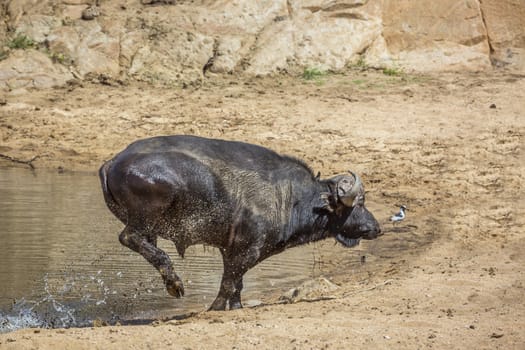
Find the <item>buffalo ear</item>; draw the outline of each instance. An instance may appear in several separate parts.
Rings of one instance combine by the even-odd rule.
[[[332,213],[337,209],[336,207],[336,203],[337,201],[333,194],[329,192],[322,192],[321,195],[321,199],[324,205],[320,208],[331,213]]]
[[[335,177],[328,180],[328,186],[330,192],[321,192],[321,199],[324,204],[322,208],[323,209],[331,213],[335,213],[340,214],[344,207],[344,203],[340,202],[340,196],[344,195],[347,190],[344,183],[340,180],[344,179],[345,175],[340,175]]]

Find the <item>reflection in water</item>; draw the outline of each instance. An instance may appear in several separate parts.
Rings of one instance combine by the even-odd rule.
[[[158,245],[173,258],[176,270],[185,283],[186,295],[183,299],[175,299],[166,293],[160,275],[138,254],[120,245],[118,235],[124,226],[108,211],[103,200],[97,176],[93,175],[43,172],[9,168],[0,170],[0,246],[3,250],[0,256],[0,330],[8,331],[14,328],[37,326],[58,327],[84,325],[95,319],[101,319],[109,322],[124,319],[164,317],[207,309],[217,293],[222,272],[222,259],[215,248],[199,246],[190,247],[184,260],[179,258],[171,242],[161,240]],[[271,258],[250,271],[245,278],[243,299],[263,298],[264,294],[296,284],[319,273],[319,266],[315,264],[316,245],[309,245],[301,248],[292,249]],[[328,249],[334,249],[331,243]]]

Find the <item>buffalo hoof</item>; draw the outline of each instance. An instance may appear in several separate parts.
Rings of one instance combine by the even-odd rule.
[[[213,303],[208,310],[209,311],[224,311],[226,310],[227,302],[225,299],[221,298],[217,298]],[[229,306],[229,310],[234,310],[243,308],[243,307],[240,301],[234,302],[230,301]]]
[[[243,308],[243,307],[240,301],[238,302],[234,302],[230,301],[230,310],[234,310]]]
[[[226,309],[226,299],[225,299],[221,297],[217,297],[208,310],[209,311],[225,311]]]
[[[166,288],[169,294],[177,298],[181,298],[184,294],[184,287],[182,281],[178,280],[174,280],[176,281],[168,282],[166,284]]]

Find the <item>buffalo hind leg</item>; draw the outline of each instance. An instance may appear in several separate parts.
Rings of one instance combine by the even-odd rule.
[[[119,241],[125,246],[140,254],[152,265],[159,271],[164,281],[168,293],[173,296],[179,298],[184,296],[184,288],[182,282],[175,272],[171,260],[167,254],[156,246],[156,238],[154,235],[146,237],[139,232],[133,229],[129,226],[126,227],[119,236]]]

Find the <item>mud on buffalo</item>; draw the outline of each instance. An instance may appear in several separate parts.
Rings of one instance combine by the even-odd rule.
[[[302,161],[253,144],[183,135],[155,137],[136,141],[103,165],[99,172],[104,197],[109,209],[125,226],[119,237],[121,244],[139,253],[160,272],[169,294],[179,298],[184,295],[183,283],[175,271],[169,256],[156,246],[158,237],[173,241],[180,256],[184,256],[186,248],[195,244],[204,244],[217,247],[222,254],[224,271],[218,294],[209,310],[237,309],[242,307],[241,298],[244,274],[261,261],[290,247],[331,237],[348,247],[357,245],[360,239],[373,239],[382,234],[378,222],[366,208],[364,187],[359,176],[351,172],[322,180]]]

